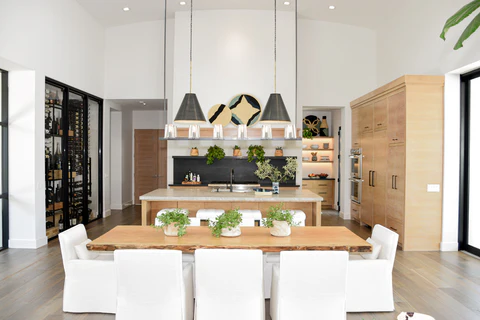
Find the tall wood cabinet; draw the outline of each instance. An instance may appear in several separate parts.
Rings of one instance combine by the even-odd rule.
[[[442,186],[443,158],[443,106],[444,76],[418,76],[406,75],[351,102],[352,114],[352,146],[356,148],[361,147],[363,151],[363,177],[361,205],[352,205],[352,217],[367,225],[381,224],[399,234],[399,246],[406,250],[439,250],[441,238],[442,192],[431,193],[427,191],[427,184],[437,184]]]

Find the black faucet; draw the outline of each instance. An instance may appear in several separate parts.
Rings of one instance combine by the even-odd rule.
[[[233,184],[235,179],[234,178],[234,170],[232,167],[230,177],[230,192],[233,192]]]

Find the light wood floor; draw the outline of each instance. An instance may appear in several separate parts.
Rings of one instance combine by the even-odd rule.
[[[480,260],[461,252],[406,252],[398,251],[393,272],[394,295],[396,311],[389,313],[368,313],[348,314],[348,320],[372,320],[395,319],[401,311],[415,311],[431,315],[438,320],[447,319],[464,320],[480,319]],[[64,274],[58,240],[52,240],[46,246],[36,250],[16,249],[8,249],[0,252],[0,319],[18,320],[57,319],[114,319],[114,315],[92,314],[68,314],[62,312],[62,302]],[[110,217],[94,222],[87,226],[89,238],[94,239],[119,224],[140,224],[140,207],[133,207],[120,211],[114,211]],[[363,238],[370,236],[371,230],[352,221],[344,221],[331,212],[326,211],[322,218],[323,225],[344,225]],[[266,306],[268,315],[268,299]]]

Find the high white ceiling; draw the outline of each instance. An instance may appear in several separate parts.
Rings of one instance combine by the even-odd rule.
[[[298,0],[298,17],[352,25],[374,29],[378,26],[379,20],[392,4],[391,1],[379,0]],[[107,27],[163,19],[165,10],[164,5],[164,0],[76,0],[82,6],[103,25]],[[273,10],[274,0],[194,0],[194,10],[215,10],[236,9]],[[190,9],[190,0],[183,0],[188,3],[182,7],[179,0],[167,0],[167,17],[173,17],[176,11],[186,11]],[[289,0],[291,4],[287,6],[283,4],[285,0],[277,0],[277,10],[295,11],[295,0]],[[330,10],[328,5],[336,5],[336,10]],[[129,7],[130,11],[124,12],[123,7]]]
[[[134,111],[138,110],[143,111],[159,110],[163,110],[164,106],[163,99],[110,99],[114,102],[119,106],[118,111],[124,111],[129,110]],[[168,110],[168,105],[167,108]]]

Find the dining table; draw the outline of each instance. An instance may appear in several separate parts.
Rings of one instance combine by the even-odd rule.
[[[268,228],[262,227],[241,227],[241,235],[237,237],[214,237],[207,226],[189,226],[185,235],[181,237],[171,236],[166,236],[161,229],[149,226],[119,225],[87,244],[88,250],[103,251],[113,251],[117,249],[162,249],[179,250],[185,253],[194,253],[196,249],[211,248],[234,249],[259,249],[265,252],[274,252],[300,250],[329,250],[355,252],[371,252],[372,248],[370,244],[344,226],[319,226],[291,227],[291,236],[283,237],[272,236]]]

